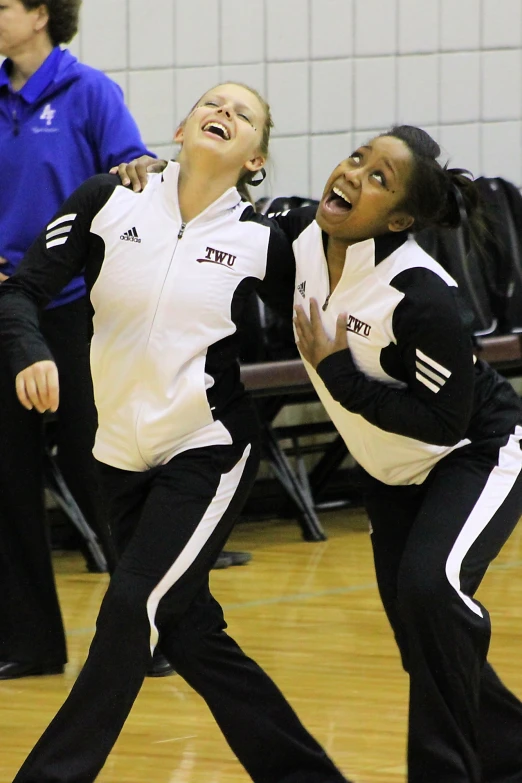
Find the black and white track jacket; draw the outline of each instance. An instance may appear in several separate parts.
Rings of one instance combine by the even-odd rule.
[[[38,328],[38,309],[45,306],[73,276],[84,271],[93,311],[91,365],[99,423],[94,452],[97,459],[118,468],[139,471],[163,463],[182,450],[209,445],[226,444],[252,430],[253,418],[239,378],[236,330],[245,301],[255,287],[269,296],[272,305],[286,302],[288,319],[291,315],[295,268],[290,245],[280,229],[254,213],[252,206],[242,201],[233,187],[188,224],[182,225],[177,192],[179,165],[171,162],[161,175],[151,175],[145,192],[137,194],[123,187],[116,176],[100,175],[87,180],[67,201],[29,251],[16,274],[0,286],[0,332],[2,344],[8,350],[15,375],[34,362],[52,358]]]
[[[322,307],[323,324],[333,339],[338,315],[347,313],[348,349],[329,356],[320,363],[316,371],[306,363],[314,387],[354,458],[365,470],[384,483],[395,485],[422,483],[433,466],[447,454],[467,444],[510,432],[521,419],[521,403],[510,385],[486,364],[474,358],[470,334],[460,321],[457,283],[406,232],[388,235],[355,244],[348,249],[342,278],[331,294],[325,251],[326,239],[314,219],[316,207],[307,207],[274,216],[293,244],[297,270],[294,300],[309,311],[309,301],[313,296]]]

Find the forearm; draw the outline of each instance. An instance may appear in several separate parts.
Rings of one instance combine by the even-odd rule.
[[[469,422],[470,410],[464,399],[439,401],[428,403],[417,396],[408,388],[397,388],[380,381],[369,378],[357,369],[348,348],[347,349],[327,356],[317,367],[317,371],[333,398],[349,411],[360,415],[372,424],[385,431],[411,438],[435,445],[444,446],[456,445],[464,436]]]
[[[41,333],[39,325],[39,309],[36,303],[25,293],[18,286],[15,279],[10,279],[0,285],[0,325],[1,345],[7,356],[14,375],[37,361],[52,360],[52,355]]]

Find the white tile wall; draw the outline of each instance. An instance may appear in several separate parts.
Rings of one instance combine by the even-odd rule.
[[[181,67],[186,66],[194,66],[213,65],[219,61],[220,53],[220,40],[217,34],[219,13],[219,0],[192,0],[188,3],[181,0],[174,3],[175,13],[175,42],[174,65]],[[150,6],[154,7],[156,0],[149,1],[145,4],[150,15],[154,15]],[[154,46],[154,40],[150,44]]]
[[[480,120],[480,55],[476,52],[469,53],[441,54],[440,92],[440,122],[451,124],[457,122],[476,121]]]
[[[312,121],[311,126],[312,134],[336,131],[345,131],[352,126],[352,72],[353,68],[351,60],[313,61],[312,66],[311,113]]]
[[[88,0],[83,4],[81,29],[71,48],[86,63],[105,70],[122,86],[148,146],[169,155],[175,152],[170,141],[177,124],[205,90],[225,79],[250,83],[270,99],[276,124],[272,144],[273,170],[267,183],[256,191],[318,195],[331,168],[357,144],[398,121],[429,127],[455,164],[489,176],[502,175],[522,185],[522,0],[255,0],[99,0]]]
[[[360,56],[382,55],[395,53],[397,46],[397,0],[355,0],[355,40],[354,49],[355,55]]]
[[[486,121],[521,118],[522,110],[522,52],[519,48],[511,50],[491,51],[483,53],[482,100],[482,119]]]
[[[129,64],[132,69],[152,67],[167,67],[172,65],[174,50],[174,6],[171,0],[154,0],[155,13],[151,14],[149,5],[140,0],[129,0],[129,45],[130,51]],[[160,18],[162,23],[157,23]]]
[[[90,0],[82,6],[80,37],[82,58],[85,62],[93,66],[104,70],[117,69],[124,69],[128,67],[128,7],[127,0]]]
[[[164,70],[144,71],[131,71],[129,75],[128,98],[128,104],[148,144],[160,144],[173,138],[174,129],[174,69],[168,69]]]
[[[271,157],[268,174],[270,190],[273,195],[299,195],[308,196],[309,190],[310,175],[309,166],[310,156],[309,146],[310,142],[308,136],[275,138],[271,141]]]
[[[334,58],[344,58],[352,55],[354,33],[353,26],[353,0],[311,0],[311,56],[316,59],[321,58],[329,59]]]
[[[222,0],[221,11],[221,63],[261,63],[265,56],[265,21],[263,4],[258,2],[245,2],[245,0]]]
[[[270,63],[267,67],[267,98],[271,106],[278,133],[288,135],[308,134],[309,130],[310,101],[309,96],[309,67],[307,62],[294,62],[292,63]]]
[[[397,93],[397,122],[422,126],[436,124],[438,120],[439,98],[438,82],[439,74],[439,56],[434,54],[406,56],[398,58]]]
[[[309,32],[310,26],[307,12],[308,0],[265,0],[266,22],[267,26],[266,45],[267,61],[281,61],[304,60],[308,58],[310,49],[309,42]]]
[[[358,130],[377,127],[387,127],[395,122],[396,88],[396,65],[394,57],[362,58],[355,61],[354,87],[355,93],[354,128]]]
[[[439,0],[440,4],[441,34],[441,49],[445,51],[451,50],[460,51],[477,49],[480,44],[480,30],[481,20],[480,16],[481,4],[478,0]]]
[[[417,0],[399,0],[398,13],[398,51],[402,54],[427,53],[437,51],[439,42],[439,8],[437,2],[424,2]]]
[[[522,43],[522,3],[518,0],[483,0],[482,44],[484,48],[516,47],[520,47]]]

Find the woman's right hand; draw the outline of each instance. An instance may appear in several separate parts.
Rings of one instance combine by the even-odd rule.
[[[57,366],[53,361],[45,360],[34,363],[18,373],[15,380],[17,396],[21,404],[28,410],[35,408],[38,412],[43,413],[47,411],[56,412],[59,402],[59,383]]]
[[[127,163],[122,163],[110,169],[109,173],[118,175],[122,181],[122,185],[128,187],[132,186],[133,192],[139,192],[143,190],[147,183],[148,173],[161,173],[168,166],[168,161],[160,159],[159,160],[149,155],[144,155]]]

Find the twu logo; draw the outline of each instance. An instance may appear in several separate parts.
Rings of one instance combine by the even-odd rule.
[[[368,339],[371,331],[371,326],[351,315],[349,315],[346,330],[355,333]]]
[[[206,256],[203,258],[198,258],[197,263],[212,263],[232,267],[238,257],[224,251],[208,247],[206,249]]]

